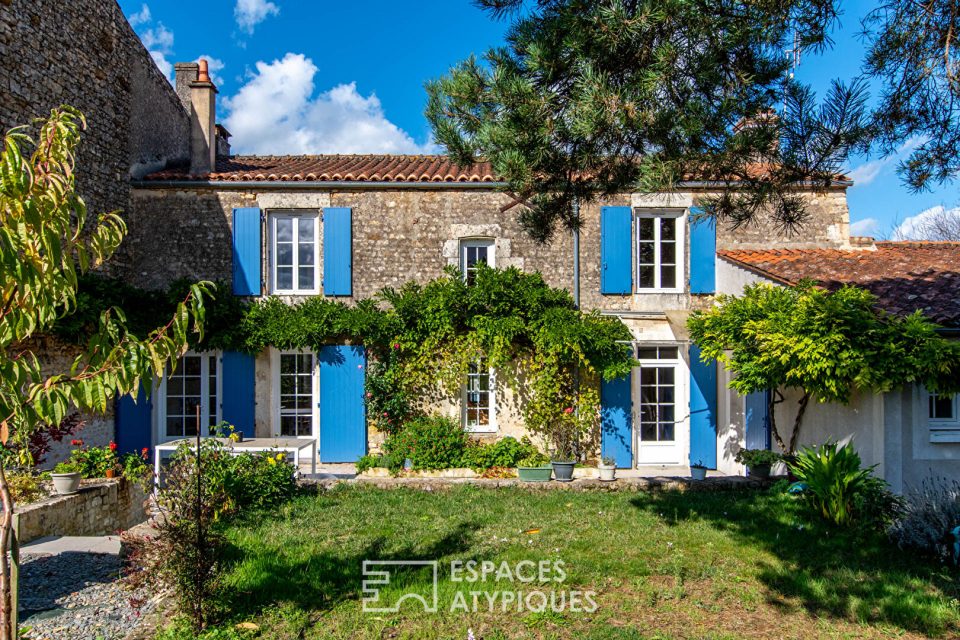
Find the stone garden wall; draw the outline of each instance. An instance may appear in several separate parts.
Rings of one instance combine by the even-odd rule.
[[[93,536],[112,535],[144,521],[148,518],[146,508],[147,494],[140,484],[121,479],[85,480],[78,493],[66,496],[53,496],[45,500],[18,508],[14,516],[14,526],[18,533],[18,539],[21,544],[46,536]]]

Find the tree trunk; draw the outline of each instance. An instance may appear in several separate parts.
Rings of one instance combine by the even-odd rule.
[[[786,452],[786,446],[778,431],[776,424],[775,412],[776,406],[779,402],[775,397],[780,393],[775,389],[771,389],[768,395],[768,418],[770,422],[770,426],[771,434],[782,452]]]
[[[803,418],[811,396],[810,391],[805,391],[799,402],[798,412],[794,422],[793,431],[790,440],[788,453],[792,455],[795,451],[801,424]]]
[[[13,512],[14,504],[3,465],[0,463],[0,500],[3,510],[0,522],[0,567],[0,640],[16,640],[15,618],[13,608],[13,577],[8,552],[12,549],[13,527]]]

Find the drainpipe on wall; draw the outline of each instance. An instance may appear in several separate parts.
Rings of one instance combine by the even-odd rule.
[[[575,306],[578,310],[580,306],[580,236],[579,231],[580,209],[579,201],[575,196],[571,204],[574,224],[573,233],[573,297]]]

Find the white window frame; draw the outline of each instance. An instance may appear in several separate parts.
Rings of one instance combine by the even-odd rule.
[[[930,443],[956,443],[960,442],[960,394],[954,394],[952,398],[952,418],[934,418],[930,416],[930,406],[931,398],[938,394],[927,392],[924,396],[923,410],[928,419],[928,426],[930,433]]]
[[[189,351],[184,353],[184,357],[201,357],[201,416],[207,420],[202,420],[200,433],[201,437],[208,437],[211,418],[214,425],[219,424],[221,420],[223,367],[222,358],[222,353],[218,351],[205,351],[199,352]],[[157,383],[157,388],[155,442],[159,444],[172,441],[196,437],[192,435],[185,435],[171,436],[167,435],[167,389],[168,375],[164,375]],[[216,378],[215,382],[216,398],[212,416],[209,395],[209,364],[211,356],[216,361]]]
[[[319,368],[318,355],[315,351],[308,349],[299,350],[293,349],[289,350],[271,349],[270,353],[272,374],[271,379],[271,395],[272,431],[273,437],[296,437],[300,439],[319,439],[320,428],[319,419]],[[309,435],[291,436],[282,435],[281,428],[281,416],[286,414],[281,411],[281,368],[280,364],[282,355],[305,355],[310,354],[313,359],[313,366],[311,374],[311,417],[313,425],[313,433]]]
[[[682,343],[670,342],[634,342],[634,354],[640,366],[635,369],[636,383],[634,430],[634,456],[637,466],[672,464],[681,464],[689,451],[689,392],[688,385],[689,371],[684,360]],[[640,370],[644,367],[671,367],[674,372],[674,439],[670,441],[642,441],[642,404]],[[669,348],[676,349],[677,354],[675,358],[639,358],[639,350],[646,348]],[[649,460],[650,453],[658,449],[663,453],[654,453],[655,460]]]
[[[678,209],[635,209],[634,224],[634,236],[633,240],[635,260],[634,268],[635,288],[636,293],[683,293],[685,289],[686,263],[687,259],[686,246],[686,211]],[[661,287],[661,223],[662,219],[674,219],[676,226],[676,246],[675,267],[676,271],[675,286],[671,287]],[[641,287],[640,268],[640,219],[655,219],[654,230],[654,287]]]
[[[461,387],[461,424],[465,431],[472,433],[494,433],[498,432],[496,406],[496,377],[494,368],[488,369],[489,389],[489,404],[487,408],[490,422],[486,425],[470,425],[468,422],[468,407],[467,400],[469,381],[469,377],[476,374],[467,373],[467,379]]]
[[[459,248],[459,260],[460,268],[464,281],[468,281],[467,260],[467,248],[487,248],[487,259],[486,263],[490,268],[495,268],[496,264],[496,246],[495,239],[489,238],[461,238]]]
[[[268,218],[270,243],[269,250],[270,261],[269,268],[270,293],[281,295],[317,295],[320,291],[320,227],[322,219],[318,210],[281,210],[268,212]],[[292,220],[296,235],[293,244],[293,287],[289,289],[280,289],[277,284],[277,264],[276,260],[277,248],[277,224],[279,220]],[[313,218],[314,272],[314,286],[310,288],[299,288],[299,219],[305,217]]]

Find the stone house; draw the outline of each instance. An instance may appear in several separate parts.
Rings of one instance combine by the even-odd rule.
[[[107,74],[93,94],[118,95],[116,127],[162,132],[163,145],[153,147],[143,131],[94,138],[89,158],[111,158],[113,175],[80,182],[82,188],[95,190],[105,181],[119,182],[100,204],[123,209],[129,230],[113,272],[141,288],[163,288],[181,277],[232,282],[234,293],[251,299],[277,295],[287,301],[323,296],[352,303],[411,280],[426,283],[452,264],[467,272],[477,262],[541,272],[550,286],[573,288],[573,239],[563,233],[544,246],[531,241],[517,224],[513,203],[486,164],[457,168],[443,156],[230,156],[227,132],[216,123],[216,88],[198,63],[178,63],[173,87],[156,70],[112,0],[80,0],[76,10],[100,11],[123,47],[125,68]],[[579,288],[582,308],[621,318],[633,336],[632,348],[640,364],[629,379],[602,384],[603,454],[616,458],[619,466],[682,474],[693,461],[727,473],[743,473],[732,457],[740,446],[768,446],[762,402],[726,391],[727,373],[700,362],[684,328],[689,312],[710,305],[716,292],[735,292],[758,277],[789,285],[792,275],[752,265],[752,257],[779,251],[788,256],[876,256],[884,251],[850,236],[846,192],[851,182],[839,179],[824,191],[798,186],[808,201],[809,220],[798,235],[787,235],[762,223],[735,230],[690,220],[699,200],[720,185],[690,180],[670,194],[627,193],[581,208]],[[366,421],[363,392],[366,357],[361,345],[330,345],[319,352],[287,352],[271,348],[255,355],[227,352],[191,353],[146,396],[118,400],[116,416],[105,419],[123,449],[134,450],[194,434],[199,406],[201,432],[225,419],[250,435],[316,439],[321,462],[352,462],[379,443]],[[857,447],[869,449],[886,477],[914,481],[909,469],[934,455],[938,472],[959,474],[960,444],[947,438],[895,454],[898,443],[924,436],[932,425],[958,420],[956,400],[930,399],[923,389],[909,389],[842,410],[827,404],[809,438],[841,438],[855,431]],[[462,394],[437,407],[479,436],[493,438],[525,433],[515,397],[480,362],[464,381]],[[930,273],[916,274],[911,256],[894,267],[903,287],[912,292]],[[39,85],[35,94],[2,123],[22,122],[24,113],[37,113],[49,89]],[[64,66],[55,76],[66,88],[63,100],[83,100],[86,95]],[[6,64],[0,64],[0,86],[26,72]],[[932,278],[940,282],[957,271],[947,259]],[[117,74],[150,79],[145,83],[120,81]],[[880,297],[903,302],[902,289]],[[103,117],[102,110],[89,109],[91,122]],[[13,4],[24,15],[34,10],[23,3]],[[10,49],[9,24],[0,43]],[[955,266],[959,247],[947,247]],[[955,279],[947,293],[957,300]],[[48,37],[41,22],[36,37]],[[145,105],[163,105],[156,115]]]

